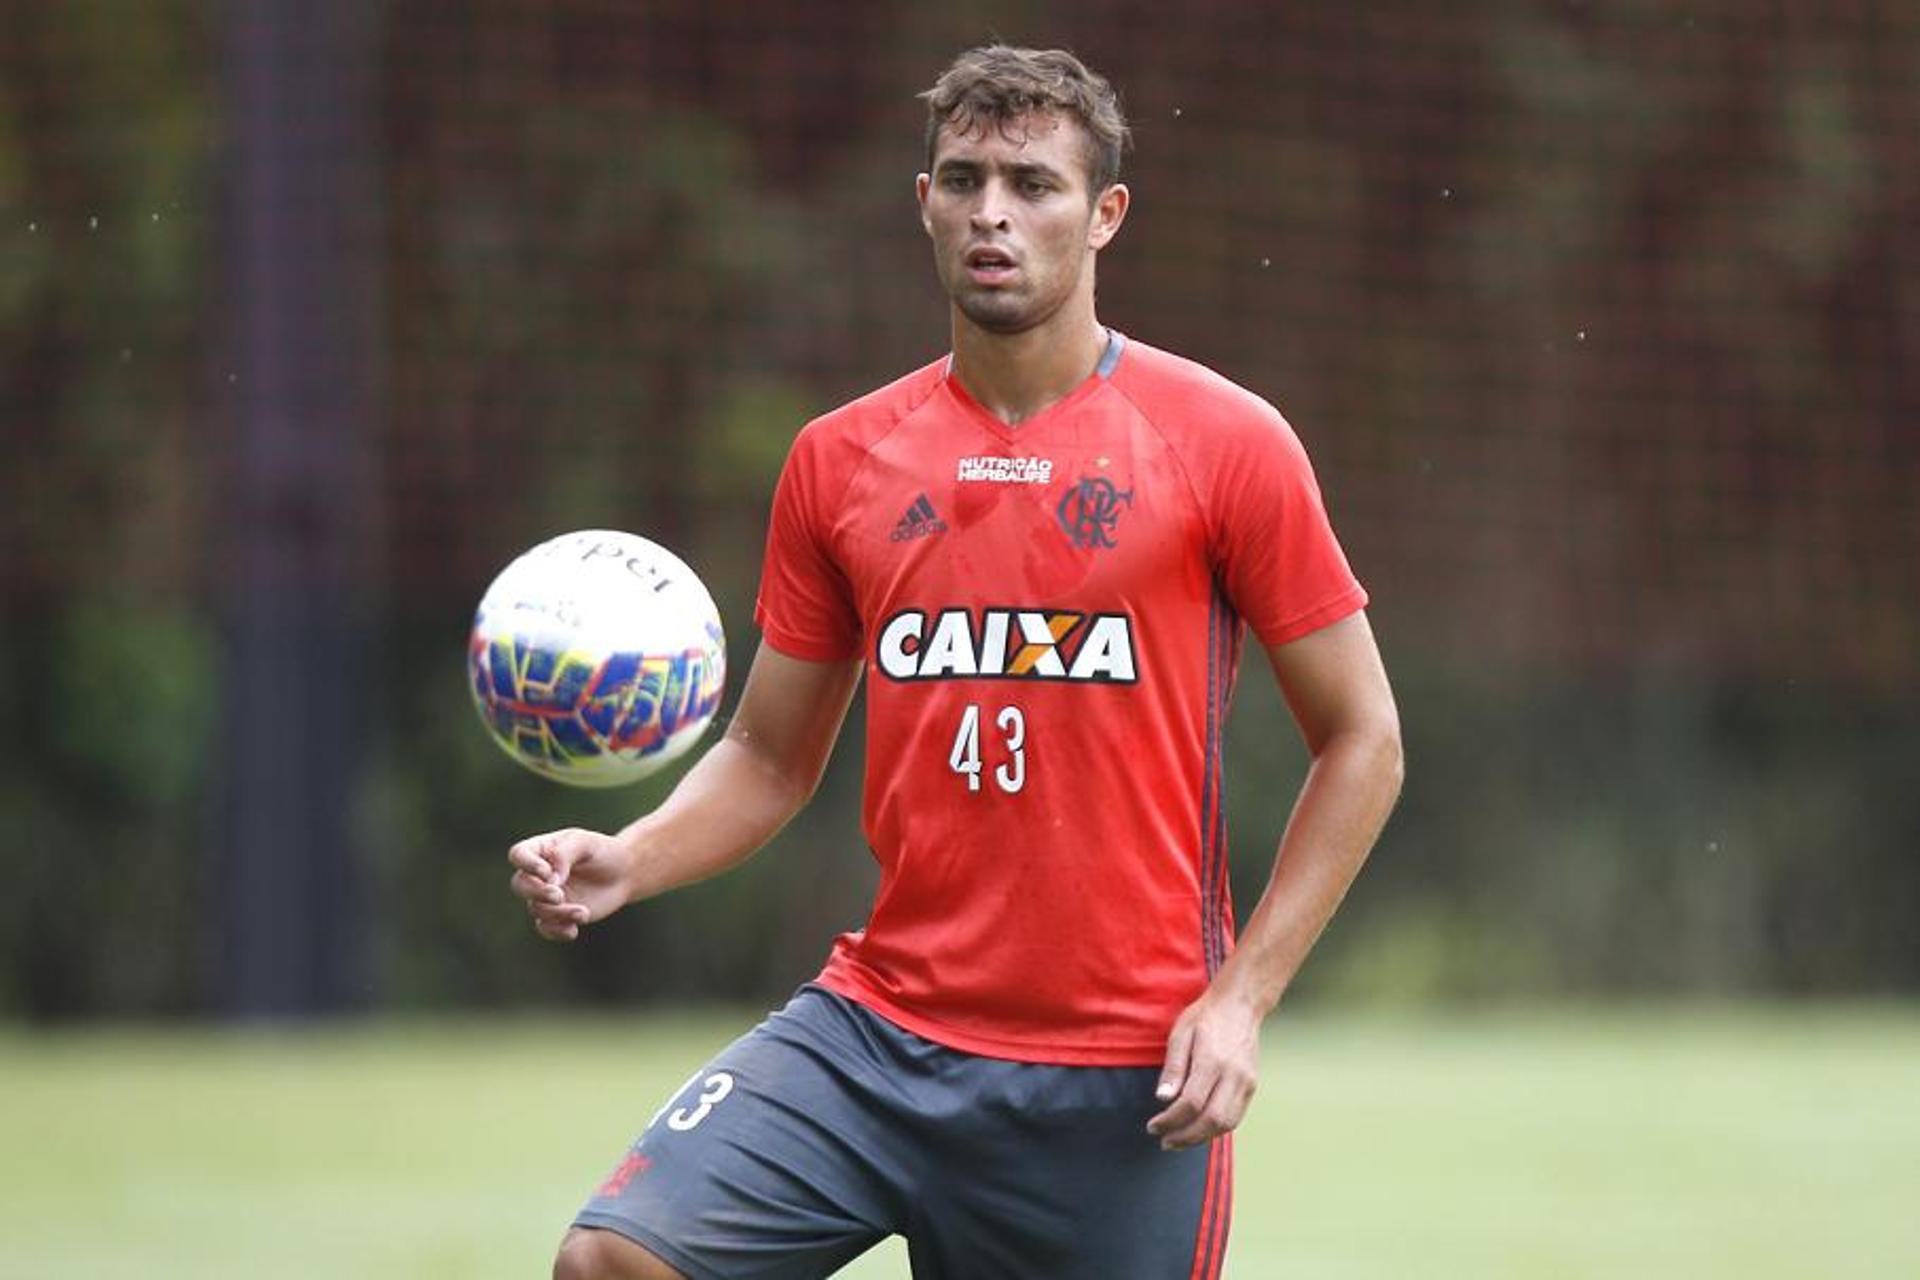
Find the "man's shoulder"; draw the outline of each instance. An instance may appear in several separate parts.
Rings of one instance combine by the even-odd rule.
[[[945,375],[946,358],[942,357],[813,419],[803,429],[801,436],[817,446],[838,445],[866,448],[923,406],[938,389]]]
[[[1130,339],[1126,357],[1114,372],[1115,385],[1171,444],[1187,444],[1197,435],[1217,443],[1223,435],[1250,434],[1257,437],[1279,431],[1291,434],[1279,410],[1270,401],[1198,361]]]

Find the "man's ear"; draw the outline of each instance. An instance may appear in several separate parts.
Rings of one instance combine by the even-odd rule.
[[[1130,207],[1130,191],[1123,183],[1114,183],[1105,189],[1095,201],[1088,236],[1089,247],[1095,250],[1103,249],[1118,233]]]
[[[920,210],[920,219],[924,230],[931,235],[931,226],[926,206],[928,194],[930,190],[930,177],[928,173],[922,172],[917,175],[915,182],[916,199]]]

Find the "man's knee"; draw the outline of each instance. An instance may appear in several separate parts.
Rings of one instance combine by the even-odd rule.
[[[612,1231],[576,1227],[569,1230],[556,1257],[553,1273],[554,1280],[686,1280],[681,1274],[638,1244]]]

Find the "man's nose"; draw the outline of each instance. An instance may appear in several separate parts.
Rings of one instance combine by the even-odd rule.
[[[1006,195],[998,183],[987,183],[981,191],[980,198],[969,216],[971,226],[976,232],[987,231],[1004,231],[1010,226],[1006,208]]]

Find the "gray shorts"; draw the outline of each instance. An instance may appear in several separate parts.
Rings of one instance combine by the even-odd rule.
[[[574,1223],[614,1231],[641,1244],[693,1280],[792,1280],[829,1275],[891,1233],[906,1237],[915,1280],[1184,1280],[1217,1277],[1224,1257],[1232,1192],[1230,1137],[1188,1151],[1165,1153],[1144,1128],[1155,1104],[1156,1067],[1076,1067],[1017,1063],[963,1053],[923,1040],[837,994],[810,986],[711,1061],[666,1102]]]

